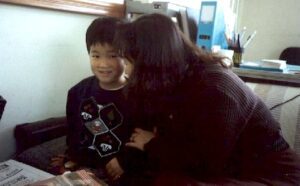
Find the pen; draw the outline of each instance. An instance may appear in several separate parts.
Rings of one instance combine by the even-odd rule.
[[[240,42],[242,40],[246,31],[246,27],[244,26],[240,34]]]
[[[247,46],[252,40],[255,36],[257,32],[255,31],[249,36],[248,37],[245,44],[244,43],[243,48],[246,48]]]
[[[230,37],[229,37],[227,33],[223,33],[225,34],[226,41],[228,46],[232,46],[232,41]]]
[[[240,49],[241,48],[240,43],[240,34],[238,34],[237,37],[237,48]]]

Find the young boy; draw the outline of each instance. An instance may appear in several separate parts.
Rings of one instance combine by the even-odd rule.
[[[88,52],[90,59],[91,69],[94,75],[79,82],[68,91],[66,110],[68,126],[67,145],[68,147],[65,168],[83,167],[100,168],[105,169],[108,176],[113,180],[117,180],[124,172],[120,162],[121,158],[118,157],[125,141],[129,138],[131,127],[126,123],[127,113],[125,99],[122,90],[126,83],[125,67],[126,67],[125,61],[119,56],[112,46],[113,39],[116,27],[121,22],[117,18],[105,17],[95,19],[88,28],[86,34],[86,43]]]

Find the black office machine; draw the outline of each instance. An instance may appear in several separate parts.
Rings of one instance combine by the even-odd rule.
[[[177,23],[184,34],[194,42],[196,42],[197,28],[199,17],[199,9],[195,9],[179,5],[174,4],[169,2],[160,2],[144,3],[137,1],[130,0],[126,0],[125,2],[126,6],[126,16],[129,20],[133,20],[137,18],[139,16],[145,14],[155,13],[159,13],[164,14],[171,17],[173,21]]]

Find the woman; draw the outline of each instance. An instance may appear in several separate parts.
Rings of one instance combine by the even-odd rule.
[[[136,148],[147,153],[149,162],[158,173],[160,179],[157,183],[168,181],[167,176],[160,175],[179,175],[192,184],[192,179],[204,182],[218,183],[222,184],[227,183],[244,184],[249,183],[279,185],[289,184],[294,185],[300,183],[300,169],[299,158],[291,149],[281,135],[279,123],[275,121],[265,104],[245,85],[243,81],[222,63],[222,58],[205,52],[198,48],[185,38],[176,25],[168,17],[158,14],[149,14],[141,17],[133,22],[121,26],[115,38],[115,45],[123,56],[129,59],[133,65],[133,70],[130,77],[127,93],[128,98],[131,102],[132,120],[136,127],[127,146]]]

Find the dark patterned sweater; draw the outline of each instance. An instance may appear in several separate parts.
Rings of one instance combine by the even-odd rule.
[[[74,86],[69,90],[68,95],[66,110],[68,126],[68,133],[67,137],[68,153],[71,158],[85,166],[98,167],[103,167],[108,161],[114,157],[117,157],[123,169],[126,169],[127,164],[133,159],[136,150],[132,149],[128,150],[128,148],[124,149],[126,141],[128,141],[132,131],[132,128],[127,121],[128,113],[128,107],[123,94],[122,89],[116,90],[105,90],[100,87],[95,76],[93,76],[83,80]],[[93,108],[93,102],[97,105]],[[92,115],[97,115],[99,112],[99,116],[89,116]],[[95,114],[95,109],[99,109]],[[91,103],[91,105],[87,104],[86,102]]]
[[[229,69],[225,69],[219,65],[215,64],[203,64],[192,69],[190,75],[185,78],[180,85],[171,95],[160,98],[155,98],[153,102],[157,101],[157,106],[151,114],[146,112],[144,117],[145,128],[150,128],[157,125],[159,133],[158,136],[150,141],[145,147],[151,161],[156,164],[159,170],[164,171],[168,170],[184,172],[188,175],[200,180],[205,180],[214,179],[220,177],[227,177],[239,179],[243,179],[256,180],[270,184],[273,180],[288,179],[295,179],[286,177],[286,174],[295,175],[299,174],[299,163],[289,159],[284,159],[291,167],[285,169],[278,165],[284,155],[280,155],[281,152],[285,152],[289,147],[287,143],[281,135],[279,123],[275,121],[266,105],[250,90],[244,82]],[[272,154],[279,154],[275,158]]]

